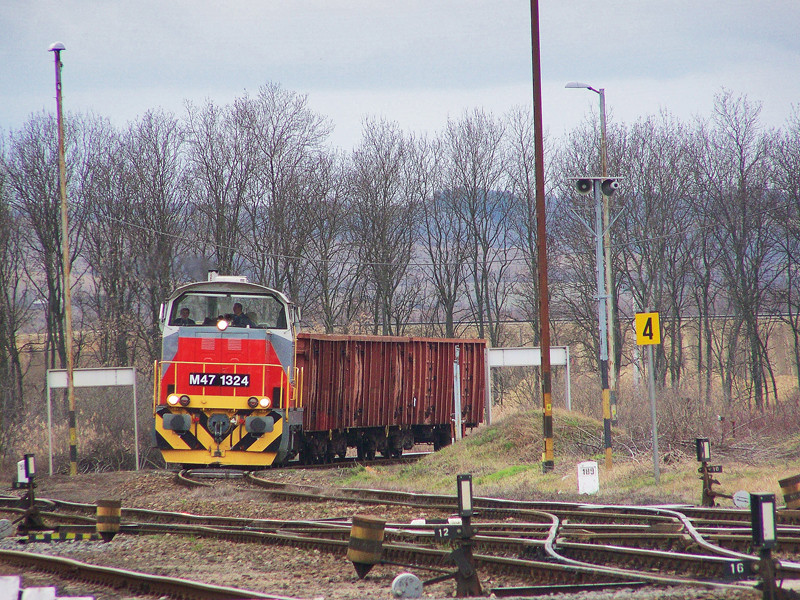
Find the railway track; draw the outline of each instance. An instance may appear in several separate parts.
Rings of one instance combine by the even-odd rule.
[[[694,510],[690,507],[651,507],[607,506],[572,503],[521,502],[479,497],[472,499],[478,514],[473,525],[476,532],[473,542],[476,566],[482,574],[509,575],[550,586],[643,585],[688,585],[715,588],[745,589],[753,585],[759,573],[756,557],[721,545],[733,537],[740,542],[750,531],[742,525],[744,516],[721,508],[721,519],[715,519],[715,509]],[[235,543],[270,544],[343,555],[347,550],[351,522],[347,518],[319,520],[254,519],[123,508],[123,533],[139,535],[183,535]],[[456,500],[451,496],[349,488],[327,491],[311,486],[288,485],[264,479],[260,474],[249,474],[247,479],[270,494],[293,500],[335,501],[361,504],[415,507],[447,514],[455,510]],[[420,568],[447,569],[450,551],[434,538],[436,524],[390,523],[386,525],[382,560]],[[95,505],[42,499],[43,516],[74,530],[90,528]],[[779,537],[783,545],[784,534],[798,537],[794,514],[785,518],[779,513]],[[786,579],[800,579],[800,565],[784,560],[778,566],[779,576]],[[212,485],[183,474],[191,484]],[[20,510],[6,506],[5,511]]]
[[[187,600],[263,599],[274,600],[294,600],[286,597],[222,586],[218,586],[172,577],[166,577],[89,564],[67,558],[51,555],[0,549],[0,562],[26,569],[32,569],[68,580],[113,590],[124,590],[131,593],[142,594],[158,597],[181,598]]]

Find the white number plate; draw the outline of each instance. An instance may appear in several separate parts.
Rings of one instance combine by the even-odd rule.
[[[244,387],[250,386],[250,374],[234,374],[212,373],[190,373],[189,378],[189,385],[200,386]]]

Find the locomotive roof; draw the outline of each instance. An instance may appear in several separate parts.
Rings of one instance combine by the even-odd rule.
[[[258,294],[260,295],[267,294],[273,295],[283,302],[289,305],[289,300],[282,292],[256,283],[236,281],[225,281],[215,280],[190,283],[179,287],[167,298],[167,302],[171,302],[186,292],[205,293]]]

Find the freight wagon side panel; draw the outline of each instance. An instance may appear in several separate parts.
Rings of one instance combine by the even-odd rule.
[[[456,346],[459,350],[461,382],[462,418],[466,427],[473,427],[482,422],[485,403],[485,340],[476,340],[299,334],[297,340],[297,366],[304,371],[304,430],[309,431],[342,430],[350,428],[425,425],[450,425],[454,415],[454,395],[453,366]]]

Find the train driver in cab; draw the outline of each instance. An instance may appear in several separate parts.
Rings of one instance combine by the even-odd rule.
[[[174,320],[172,324],[178,326],[192,326],[196,325],[195,321],[189,317],[190,311],[188,307],[184,307],[180,309],[180,317]]]
[[[237,302],[233,304],[233,315],[231,324],[235,327],[255,327],[255,325],[247,315],[243,313],[243,308],[241,303]]]

